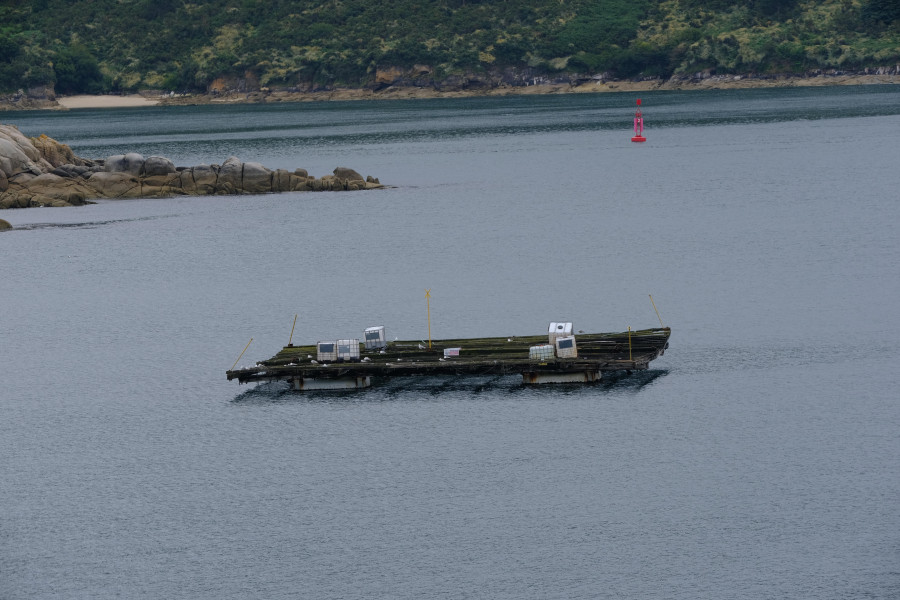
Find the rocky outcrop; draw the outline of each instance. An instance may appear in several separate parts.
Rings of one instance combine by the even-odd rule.
[[[52,86],[42,86],[38,85],[27,90],[20,89],[14,93],[8,94],[0,94],[0,110],[24,110],[47,109],[55,109],[59,107],[54,91]]]
[[[27,138],[14,126],[0,124],[0,208],[22,208],[38,206],[71,206],[82,205],[95,199],[142,198],[167,197],[177,195],[219,195],[252,194],[307,191],[351,191],[383,188],[377,179],[370,176],[365,178],[353,169],[338,166],[331,175],[316,179],[304,169],[289,171],[282,169],[272,170],[256,162],[243,162],[237,157],[229,157],[221,164],[176,167],[170,159],[158,156],[145,157],[138,153],[111,156],[102,160],[93,160],[76,157],[69,147],[43,135],[36,138]]]
[[[20,173],[29,173],[38,175],[54,167],[43,160],[40,153],[33,143],[16,128],[12,126],[0,125],[0,172],[5,173],[8,178]]]

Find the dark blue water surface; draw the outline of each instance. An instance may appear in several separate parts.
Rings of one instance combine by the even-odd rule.
[[[305,168],[319,177],[345,165],[395,187],[368,192],[107,201],[80,208],[3,211],[15,229],[0,234],[0,598],[38,598],[895,598],[900,596],[900,234],[900,89],[876,87],[644,94],[647,143],[630,143],[633,97],[618,94],[484,99],[91,110],[2,114],[29,136],[45,133],[93,159],[129,151],[170,157],[179,165],[223,162],[230,155],[276,168]],[[276,384],[252,389],[224,378],[251,337],[240,365],[270,357],[288,342],[295,313],[294,343],[359,336],[366,327],[385,324],[389,338],[427,338],[425,288],[431,289],[432,337],[541,334],[551,321],[573,321],[576,330],[613,331],[659,325],[649,294],[672,333],[671,347],[650,372],[590,386],[523,387],[515,378],[397,379],[354,394],[293,393]]]

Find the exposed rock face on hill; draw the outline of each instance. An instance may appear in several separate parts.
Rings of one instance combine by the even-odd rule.
[[[76,157],[70,148],[44,135],[34,138],[25,137],[15,126],[0,125],[0,208],[22,208],[38,206],[76,206],[101,198],[169,197],[175,195],[211,195],[272,193],[294,191],[356,191],[383,187],[378,180],[370,176],[365,179],[353,169],[337,167],[333,174],[318,178],[309,175],[305,169],[271,170],[256,162],[243,162],[236,157],[229,157],[220,165],[198,165],[191,167],[176,167],[168,158],[156,156],[145,157],[137,153],[113,156],[98,161]]]

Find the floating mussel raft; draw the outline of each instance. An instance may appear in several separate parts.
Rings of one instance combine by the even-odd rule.
[[[671,330],[667,327],[614,333],[572,334],[572,323],[551,323],[547,336],[502,337],[424,341],[386,341],[384,326],[365,329],[363,339],[320,340],[317,344],[297,346],[289,344],[274,356],[251,367],[226,371],[227,378],[242,383],[286,381],[296,390],[333,389],[351,389],[369,387],[374,380],[395,377],[426,376],[521,375],[524,384],[553,383],[589,383],[599,381],[604,372],[643,370],[667,349]]]

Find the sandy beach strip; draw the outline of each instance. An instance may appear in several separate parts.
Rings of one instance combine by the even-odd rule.
[[[153,106],[158,104],[158,101],[149,99],[137,94],[129,95],[85,95],[63,96],[57,97],[57,103],[63,107],[72,109],[77,108],[112,108]]]

